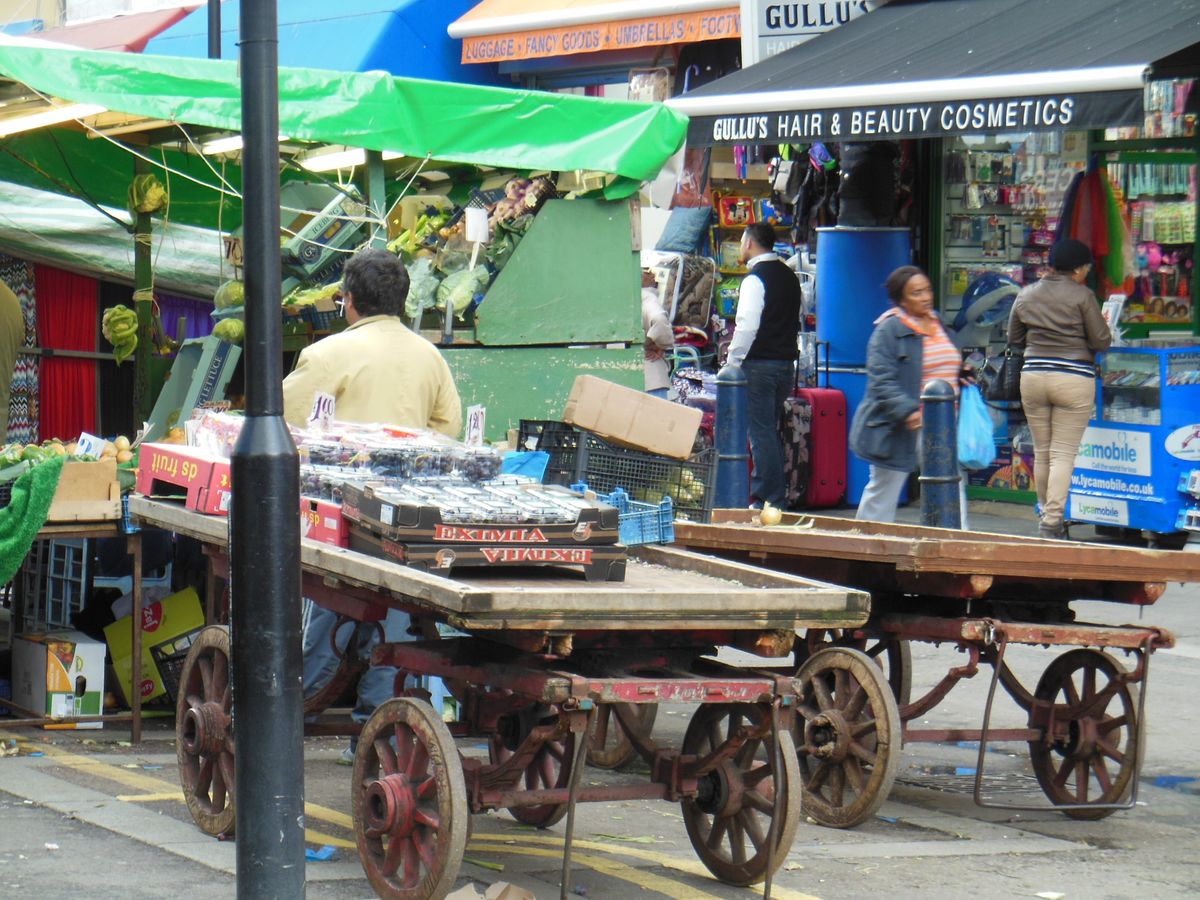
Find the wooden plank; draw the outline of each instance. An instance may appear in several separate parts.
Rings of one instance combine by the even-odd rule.
[[[780,554],[862,560],[893,565],[898,571],[1043,578],[1061,581],[1079,580],[1133,582],[1200,582],[1200,555],[1169,551],[1019,537],[791,514],[778,526],[766,527],[752,523],[753,512],[738,510],[715,510],[713,524],[676,523],[676,543],[691,548],[717,550],[724,548]]]
[[[425,607],[463,627],[475,629],[607,630],[626,627],[649,630],[731,629],[749,631],[819,627],[854,627],[867,621],[870,599],[865,592],[669,548],[643,548],[631,554],[624,582],[586,582],[581,572],[547,567],[480,569],[462,569],[449,579],[331,545],[301,541],[301,565],[307,571],[381,592],[381,603],[398,597],[401,605]],[[137,520],[222,547],[227,546],[228,519],[203,515],[177,505],[133,497],[129,509]]]

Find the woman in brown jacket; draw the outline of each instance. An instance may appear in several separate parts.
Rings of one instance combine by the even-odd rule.
[[[1077,240],[1063,239],[1052,247],[1049,260],[1054,270],[1020,292],[1011,311],[1008,328],[1009,344],[1026,348],[1021,376],[1021,400],[1034,442],[1034,477],[1041,513],[1039,537],[1065,538],[1065,509],[1077,450],[1094,408],[1096,354],[1111,346],[1111,333],[1102,316],[1095,295],[1083,284],[1093,264],[1089,248]]]

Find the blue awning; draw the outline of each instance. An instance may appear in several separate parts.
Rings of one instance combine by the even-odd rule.
[[[279,4],[279,65],[361,72],[380,70],[395,75],[469,84],[502,84],[495,65],[461,64],[461,44],[447,35],[447,27],[475,4],[470,0],[343,0],[335,5],[323,0],[291,0]],[[149,41],[144,53],[199,58],[207,56],[208,24],[206,7],[202,6]],[[237,60],[240,0],[226,0],[222,4],[222,58]]]

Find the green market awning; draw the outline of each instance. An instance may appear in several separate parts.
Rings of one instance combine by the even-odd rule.
[[[561,171],[592,170],[620,176],[608,189],[609,196],[627,196],[643,181],[654,178],[666,160],[681,147],[688,122],[684,116],[661,105],[399,78],[380,72],[350,73],[316,69],[281,68],[279,75],[280,131],[290,139],[395,152],[406,156],[499,167]],[[0,44],[0,76],[45,96],[153,119],[238,132],[241,125],[240,81],[236,62],[125,54],[38,46],[34,42],[8,38]]]

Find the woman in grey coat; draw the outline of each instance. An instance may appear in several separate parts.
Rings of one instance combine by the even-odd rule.
[[[900,494],[908,475],[919,467],[918,443],[921,425],[921,393],[926,382],[942,378],[957,390],[963,371],[961,355],[946,333],[933,309],[933,291],[928,277],[916,266],[904,266],[890,274],[884,286],[894,306],[878,319],[867,348],[868,383],[865,395],[855,414],[850,433],[850,447],[855,454],[870,464],[870,479],[862,495],[856,515],[857,520],[893,522]],[[961,528],[967,529],[965,478],[960,481]]]

